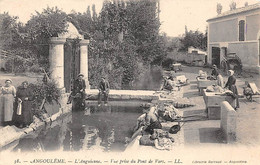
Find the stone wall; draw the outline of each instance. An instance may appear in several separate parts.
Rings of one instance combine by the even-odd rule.
[[[225,138],[226,138],[227,143],[231,143],[235,141],[236,139],[236,124],[237,114],[235,110],[232,107],[227,101],[223,101],[221,104],[221,119],[220,126]]]
[[[248,72],[253,72],[257,73],[258,71],[258,61],[259,63],[258,56],[259,56],[258,49],[259,46],[257,42],[249,42],[245,43],[243,42],[241,43],[229,43],[228,46],[228,53],[236,53],[239,58],[241,59],[243,67],[243,70],[250,71]]]
[[[49,104],[45,107],[49,115],[50,116],[42,121],[39,119],[35,120],[28,128],[18,129],[14,126],[7,126],[1,129],[0,128],[0,133],[1,135],[5,135],[5,138],[1,138],[0,141],[0,151],[3,150],[8,150],[16,145],[18,145],[13,142],[18,142],[19,139],[24,138],[29,134],[35,131],[40,131],[40,130],[45,128],[49,125],[52,125],[54,121],[58,121],[56,120],[61,119],[66,115],[68,115],[71,110],[71,104],[66,104],[68,97],[69,94],[66,93],[62,94],[60,100],[59,100],[60,105],[54,104]],[[14,146],[11,145],[14,143]]]
[[[173,52],[169,52],[168,54],[168,58],[169,57],[175,60],[176,61],[181,62],[183,61],[187,63],[192,64],[192,63],[196,65],[200,65],[203,66],[205,62],[205,55],[203,54],[199,54],[187,53]],[[196,60],[197,61],[202,61],[203,64],[199,63],[201,64],[196,64]],[[193,63],[194,61],[195,63]]]
[[[249,40],[258,40],[257,35],[260,29],[260,21],[256,21],[256,20],[260,20],[260,14],[256,14],[258,15],[254,15],[246,16],[246,21],[247,27],[246,27],[247,29],[246,38],[247,42]]]
[[[228,20],[219,22],[209,23],[209,42],[224,42],[237,41],[238,31],[238,19],[236,18],[235,18]]]

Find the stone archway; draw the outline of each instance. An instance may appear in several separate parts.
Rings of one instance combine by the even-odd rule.
[[[49,54],[50,68],[51,78],[55,80],[56,81],[59,88],[64,89],[64,59],[65,61],[64,57],[64,44],[66,41],[66,39],[80,39],[80,73],[82,73],[86,82],[87,89],[89,89],[90,88],[88,78],[88,48],[89,40],[85,40],[83,36],[78,33],[78,31],[75,26],[68,22],[68,30],[66,33],[58,35],[58,37],[51,37],[50,39]]]

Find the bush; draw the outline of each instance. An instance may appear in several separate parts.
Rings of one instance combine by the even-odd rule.
[[[170,69],[171,65],[176,62],[174,61],[176,60],[174,60],[170,58],[166,58],[164,61],[163,59],[162,66],[164,69]]]
[[[29,71],[29,68],[33,66],[38,64],[38,60],[37,59],[34,55],[34,53],[30,50],[22,48],[14,48],[7,51],[5,52],[8,52],[8,57],[9,57],[6,61],[6,70],[9,72],[19,73],[23,73]]]
[[[141,90],[159,90],[161,85],[161,82],[163,74],[163,69],[159,66],[156,65],[152,66],[149,68],[142,66],[139,65],[139,67],[140,73],[138,78],[133,82],[133,86],[132,89]]]
[[[52,103],[54,101],[59,102],[59,99],[61,95],[61,92],[59,88],[58,89],[56,83],[52,80],[51,80],[47,82],[38,81],[37,83],[33,84],[29,84],[28,88],[31,88],[33,92],[33,94],[35,98],[33,102],[34,114],[39,117],[42,113],[42,109],[40,109],[42,102],[45,98],[48,103]]]
[[[14,58],[11,58],[7,60],[6,64],[6,68],[7,72],[22,73],[23,73],[27,70],[26,69],[28,63],[24,62],[24,61],[18,58],[12,59]]]
[[[42,68],[38,65],[40,64],[33,64],[29,69],[30,72],[37,73],[41,73],[42,72]]]

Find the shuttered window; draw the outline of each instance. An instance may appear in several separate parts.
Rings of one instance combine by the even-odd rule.
[[[239,21],[239,41],[245,41],[245,22],[246,21],[243,20]]]

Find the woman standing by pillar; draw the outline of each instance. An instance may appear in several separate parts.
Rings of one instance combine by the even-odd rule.
[[[7,79],[5,82],[5,86],[1,87],[0,94],[1,92],[0,101],[0,118],[1,124],[2,122],[4,126],[9,125],[11,125],[13,112],[13,107],[14,99],[16,96],[16,90],[14,86],[12,86],[12,81],[11,79]]]
[[[232,70],[230,70],[228,71],[229,75],[228,80],[225,86],[225,88],[228,88],[231,92],[232,90],[233,95],[232,93],[232,98],[235,99],[235,103],[234,104],[236,105],[232,105],[235,110],[238,108],[239,108],[238,92],[236,85],[236,78],[234,76],[234,71]]]

